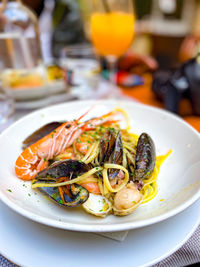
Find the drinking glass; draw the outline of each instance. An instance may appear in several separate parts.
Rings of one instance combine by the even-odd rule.
[[[113,79],[116,76],[114,75],[117,59],[125,53],[132,43],[134,36],[134,27],[135,19],[133,5],[133,0],[90,0],[90,6],[92,9],[90,15],[90,28],[91,40],[98,54],[106,59],[111,74],[110,79],[115,82]]]
[[[0,83],[0,132],[9,125],[12,121],[12,116],[14,113],[15,108],[14,107],[14,100],[10,91],[5,88],[2,87]]]
[[[0,63],[4,65],[4,68],[19,69],[31,69],[38,66],[41,62],[41,54],[39,34],[38,22],[36,17],[34,13],[28,8],[24,5],[22,0],[2,0],[0,3]]]

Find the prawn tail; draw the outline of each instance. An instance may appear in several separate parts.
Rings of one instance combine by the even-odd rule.
[[[15,172],[18,178],[22,179],[23,180],[31,180],[34,178],[38,171],[38,169],[37,167],[40,162],[41,161],[36,152],[36,148],[35,150],[33,145],[24,150],[19,156],[16,161],[15,166]],[[41,167],[45,166],[42,163],[41,162]]]

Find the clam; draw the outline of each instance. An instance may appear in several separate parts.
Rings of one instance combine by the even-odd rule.
[[[140,180],[147,177],[152,173],[155,166],[155,161],[156,157],[155,150],[155,146],[153,141],[151,137],[146,133],[142,133],[139,138],[138,141],[136,150],[136,154],[134,178],[136,180]]]
[[[50,166],[37,174],[34,180],[33,179],[34,188],[38,188],[39,191],[46,195],[52,200],[61,205],[68,207],[74,207],[82,204],[88,199],[89,195],[88,190],[77,184],[74,184],[62,186],[55,187],[55,183],[61,182],[73,179],[85,172],[87,172],[90,168],[85,163],[75,160],[65,160],[63,161],[54,163]],[[54,186],[50,186],[53,182]]]
[[[108,199],[101,195],[96,195],[91,193],[90,192],[89,197],[85,203],[81,206],[85,209],[85,211],[96,216],[101,217],[105,217],[110,213],[112,209],[112,205],[110,201]]]
[[[143,196],[137,188],[137,186],[132,182],[131,182],[125,187],[117,192],[114,198],[114,203],[113,207],[114,215],[123,216],[127,215],[131,213],[141,204],[143,200]]]

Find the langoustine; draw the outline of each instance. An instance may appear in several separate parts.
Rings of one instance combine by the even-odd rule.
[[[79,122],[87,113],[81,116],[79,119],[64,123],[60,126],[39,140],[35,143],[26,148],[19,156],[16,161],[15,166],[15,172],[18,178],[25,180],[31,180],[35,177],[37,173],[48,167],[48,160],[52,159],[54,156],[58,155],[64,151],[67,147],[71,146],[76,138],[80,136],[84,132],[93,129],[97,126],[106,123],[104,122],[115,121],[117,116],[121,113],[118,111],[112,111],[100,117],[95,118],[84,122]]]

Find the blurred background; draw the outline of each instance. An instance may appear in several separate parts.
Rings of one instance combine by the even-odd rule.
[[[200,0],[194,0],[98,0],[14,0],[2,0],[0,4],[0,69],[1,121],[18,110],[31,110],[53,104],[76,99],[119,97],[131,98],[144,103],[165,108],[182,116],[191,123],[200,115],[200,71],[199,67],[200,11]],[[187,116],[192,116],[192,120]]]

